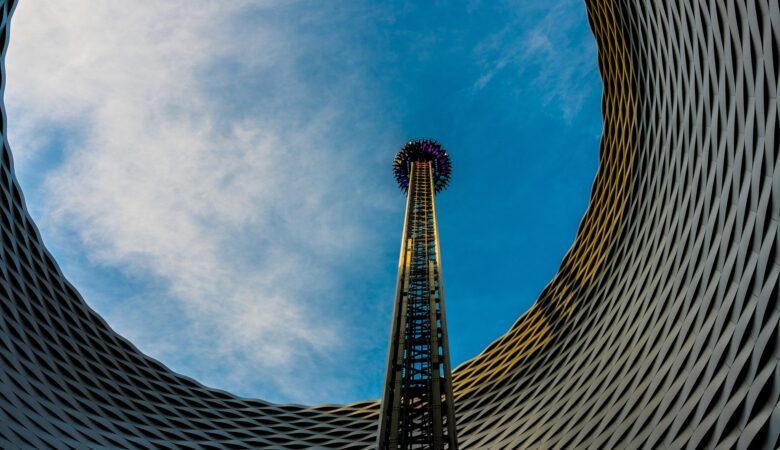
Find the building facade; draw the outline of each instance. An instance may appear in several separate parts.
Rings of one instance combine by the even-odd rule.
[[[778,91],[780,76],[780,7],[777,0],[625,0],[587,0],[603,81],[603,129],[599,167],[588,207],[575,240],[556,275],[533,306],[508,331],[479,354],[452,372],[460,448],[780,448],[780,349],[778,291],[780,271],[780,129]],[[202,385],[146,356],[114,331],[90,308],[64,276],[42,242],[15,177],[3,111],[0,174],[0,448],[371,448],[376,446],[378,401],[345,405],[293,406],[240,398]],[[5,55],[14,0],[1,0],[0,45]]]

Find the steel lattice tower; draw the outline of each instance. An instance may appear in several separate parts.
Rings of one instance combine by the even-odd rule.
[[[393,170],[400,187],[408,194],[403,229],[386,377],[379,424],[378,445],[379,449],[457,449],[457,444],[445,310],[435,203],[435,194],[447,186],[451,171],[449,155],[437,142],[430,140],[416,140],[406,144],[395,157]]]

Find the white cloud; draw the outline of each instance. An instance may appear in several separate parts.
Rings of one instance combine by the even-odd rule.
[[[491,34],[475,48],[475,54],[484,69],[472,87],[476,90],[484,89],[499,73],[511,69],[509,76],[513,81],[521,73],[531,74],[536,88],[543,92],[545,103],[557,109],[565,120],[570,121],[581,109],[584,101],[591,96],[593,87],[590,82],[590,73],[593,69],[592,59],[595,52],[595,41],[572,33],[586,18],[585,4],[576,0],[559,0],[551,3],[546,2],[535,7],[517,8],[519,16],[498,32]],[[530,26],[527,22],[529,17],[537,18],[537,14],[541,17]],[[573,13],[573,3],[578,3],[577,13]]]
[[[183,0],[162,2],[29,0],[20,3],[14,17],[8,61],[7,98],[10,140],[19,166],[38,164],[52,142],[50,130],[57,129],[67,135],[61,163],[45,177],[44,237],[60,227],[75,231],[92,262],[121,269],[129,276],[150,276],[163,282],[169,295],[160,300],[140,295],[125,299],[108,321],[153,355],[191,369],[175,355],[198,355],[200,366],[223,367],[222,379],[205,379],[224,387],[239,388],[264,376],[287,390],[280,395],[307,402],[331,381],[324,377],[319,385],[292,390],[284,379],[309,358],[326,358],[343,350],[335,336],[350,327],[315,294],[335,287],[328,259],[358,255],[375,235],[354,225],[357,208],[338,197],[345,175],[353,176],[345,159],[323,144],[331,140],[331,123],[350,106],[333,103],[300,114],[292,105],[319,87],[295,75],[295,59],[300,56],[288,29],[267,24],[251,29],[251,36],[237,35],[230,23],[256,9],[274,5],[237,1],[223,2]],[[231,81],[219,78],[224,64],[236,65],[235,77],[262,77],[269,92],[253,93],[268,104],[241,115],[225,113],[233,106],[218,89]],[[358,206],[384,207],[382,201],[354,192]],[[184,317],[164,319],[158,315],[178,311]]]

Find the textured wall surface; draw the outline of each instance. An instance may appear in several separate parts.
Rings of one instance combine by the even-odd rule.
[[[590,23],[597,41],[604,88],[603,107],[604,132],[591,201],[574,244],[538,301],[507,333],[454,373],[460,443],[463,448],[562,447],[779,448],[780,444],[780,353],[779,318],[780,126],[778,92],[780,69],[780,7],[777,0],[588,0]],[[13,170],[3,113],[0,161],[0,448],[365,448],[373,445],[378,407],[375,401],[341,406],[302,407],[238,398],[174,373],[131,346],[88,307],[58,269],[27,212]],[[4,57],[14,1],[1,0],[0,39]]]

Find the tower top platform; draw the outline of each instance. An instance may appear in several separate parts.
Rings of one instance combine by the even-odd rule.
[[[400,188],[405,192],[407,191],[410,177],[410,167],[412,162],[431,161],[432,173],[434,188],[437,193],[444,189],[448,185],[451,175],[451,161],[448,152],[436,141],[429,139],[418,139],[407,142],[396,155],[393,164],[393,171]]]

